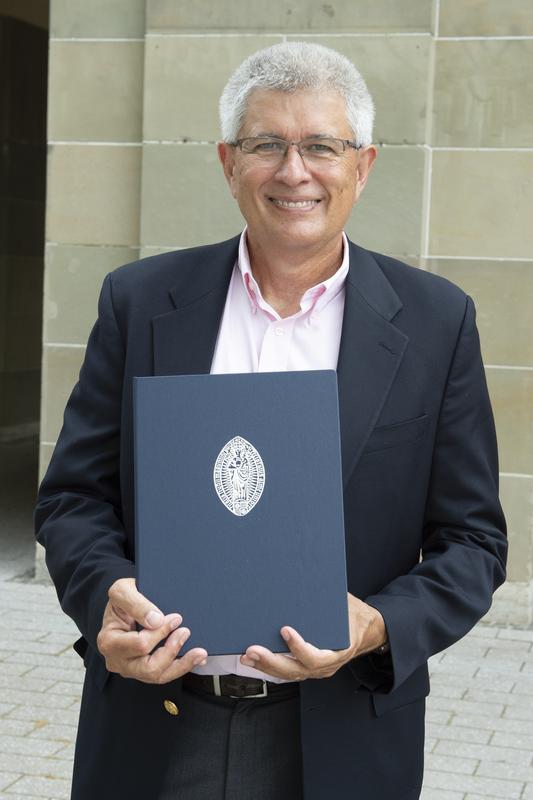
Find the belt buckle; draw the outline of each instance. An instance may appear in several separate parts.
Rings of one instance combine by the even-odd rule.
[[[267,684],[266,680],[262,680],[263,691],[260,693],[249,695],[244,696],[244,697],[249,698],[251,697],[256,698],[260,698],[265,697],[268,695]]]
[[[262,680],[263,690],[259,693],[237,696],[230,695],[231,698],[236,699],[261,698],[268,696],[267,684],[266,680]]]

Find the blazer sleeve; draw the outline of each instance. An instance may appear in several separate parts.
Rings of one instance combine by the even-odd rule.
[[[424,522],[421,561],[409,573],[396,578],[378,593],[365,598],[365,602],[381,611],[386,625],[391,649],[387,656],[364,656],[351,662],[352,671],[370,690],[387,693],[397,688],[432,656],[462,638],[490,608],[493,592],[504,581],[507,550],[506,526],[498,497],[498,461],[495,429],[480,350],[473,301],[467,297],[465,312],[448,377],[438,420]]]
[[[113,308],[111,278],[107,275],[100,294],[98,319],[91,333],[79,378],[66,407],[63,426],[49,467],[39,490],[35,514],[36,539],[45,547],[47,565],[63,609],[73,619],[86,641],[94,648],[108,597],[108,588],[119,578],[136,576],[134,564],[126,555],[127,537],[122,523],[120,485],[120,428],[125,351]]]

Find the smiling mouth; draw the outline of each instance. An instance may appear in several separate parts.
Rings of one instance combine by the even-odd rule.
[[[321,202],[321,199],[316,199],[300,200],[296,201],[292,200],[286,200],[273,197],[268,197],[269,201],[273,203],[277,207],[289,209],[294,209],[307,210],[314,207]]]

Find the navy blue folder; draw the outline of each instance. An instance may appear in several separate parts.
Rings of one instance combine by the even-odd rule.
[[[210,655],[243,653],[250,644],[261,644],[276,652],[288,651],[279,631],[284,624],[294,627],[306,640],[321,648],[344,649],[349,641],[337,382],[334,370],[244,374],[140,377],[134,379],[134,418],[136,510],[136,561],[138,589],[165,613],[179,612],[192,633],[182,652],[196,646],[205,647]]]

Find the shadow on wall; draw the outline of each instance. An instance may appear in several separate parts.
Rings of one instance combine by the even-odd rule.
[[[37,481],[38,435],[40,404],[41,349],[46,171],[46,120],[48,41],[48,4],[0,2],[0,348],[0,548],[1,578],[18,575],[31,568],[35,546],[31,526],[31,514]],[[23,12],[27,19],[16,19]]]

